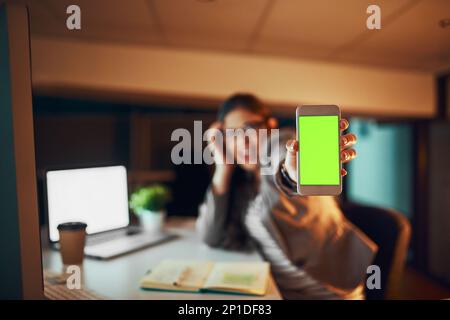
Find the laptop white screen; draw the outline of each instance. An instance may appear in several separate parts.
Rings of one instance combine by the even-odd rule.
[[[59,235],[57,227],[60,223],[71,222],[83,222],[87,223],[87,233],[92,234],[128,226],[129,222],[127,180],[126,168],[122,166],[113,166],[109,167],[103,167],[65,170],[48,171],[46,176],[47,201],[50,241],[59,241]]]

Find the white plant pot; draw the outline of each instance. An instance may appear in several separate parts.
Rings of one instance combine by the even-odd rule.
[[[166,212],[163,210],[159,211],[141,210],[138,215],[140,224],[142,228],[146,231],[159,231],[163,228],[166,215]]]

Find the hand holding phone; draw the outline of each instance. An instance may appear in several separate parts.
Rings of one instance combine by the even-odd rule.
[[[297,140],[288,141],[286,146],[288,151],[286,159],[285,166],[290,177],[297,182],[298,189],[298,193],[302,195],[337,195],[341,193],[342,189],[342,181],[341,177],[346,175],[346,170],[342,168],[342,164],[351,161],[356,155],[355,149],[349,149],[356,141],[356,136],[351,133],[340,136],[340,133],[348,128],[348,121],[340,118],[340,109],[336,106],[302,106],[297,109],[296,117],[297,127]]]

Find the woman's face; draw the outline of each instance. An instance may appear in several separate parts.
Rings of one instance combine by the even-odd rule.
[[[234,156],[234,161],[247,171],[254,171],[258,169],[257,155],[259,154],[259,144],[258,129],[267,129],[267,125],[264,116],[249,111],[242,108],[237,107],[226,115],[224,121],[224,129],[242,129],[248,133],[244,136],[236,131],[236,136],[225,138],[225,143],[229,153],[231,151]],[[247,131],[249,129],[256,129],[254,130]],[[257,134],[251,134],[251,131]]]

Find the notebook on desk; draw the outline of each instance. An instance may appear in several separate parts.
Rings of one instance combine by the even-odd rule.
[[[269,276],[269,264],[264,262],[221,262],[199,261],[173,260],[164,260],[142,278],[140,285],[142,289],[170,290],[174,291],[197,292],[222,292],[255,295],[265,295],[267,291]]]

